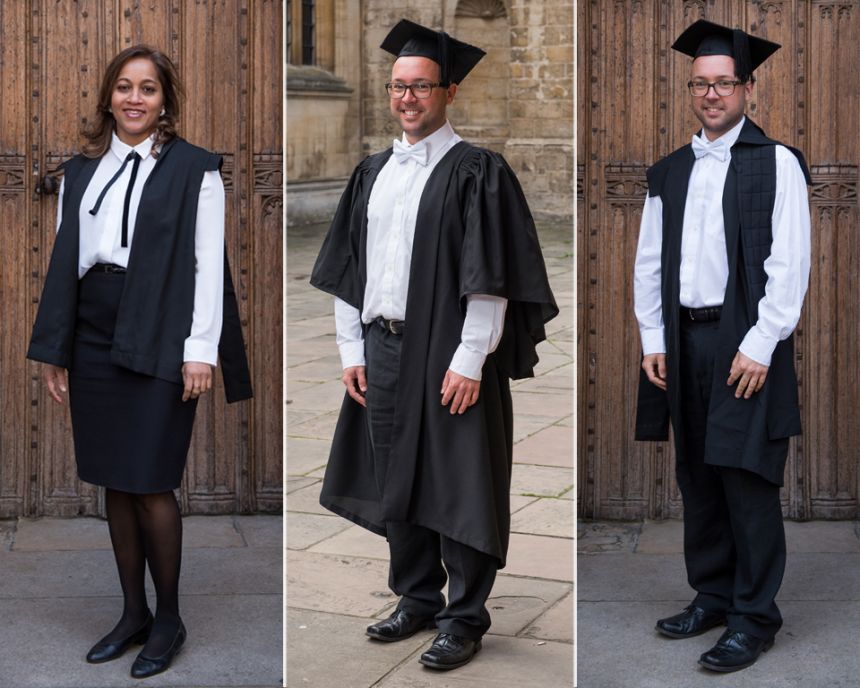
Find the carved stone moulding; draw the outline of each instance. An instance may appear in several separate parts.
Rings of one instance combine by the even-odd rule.
[[[457,5],[455,12],[455,17],[481,18],[490,20],[507,16],[507,10],[505,4],[502,0],[460,0]]]

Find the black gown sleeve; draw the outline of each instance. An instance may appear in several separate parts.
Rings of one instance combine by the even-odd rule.
[[[503,335],[495,353],[498,366],[512,379],[531,377],[538,359],[535,346],[546,338],[544,325],[559,313],[550,288],[535,225],[523,192],[514,173],[501,155],[484,149],[475,148],[462,167],[460,184],[463,207],[464,234],[460,265],[460,296],[465,307],[465,297],[470,294],[485,294],[508,299]]]

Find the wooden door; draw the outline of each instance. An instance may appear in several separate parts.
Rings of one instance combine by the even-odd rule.
[[[216,390],[199,404],[194,439],[181,492],[183,509],[194,514],[281,509],[282,455],[281,393],[282,229],[282,67],[282,3],[277,0],[137,1],[36,0],[0,3],[3,39],[0,43],[0,189],[5,239],[0,257],[0,505],[0,516],[93,514],[99,511],[98,490],[77,480],[67,408],[52,403],[40,384],[39,365],[24,359],[54,238],[56,197],[35,192],[39,179],[79,149],[79,129],[94,110],[101,73],[114,54],[135,43],[148,43],[166,52],[177,64],[187,91],[179,132],[190,141],[224,155],[223,175],[227,194],[227,248],[237,292],[256,395],[253,401],[226,406],[219,374]]]
[[[860,264],[858,188],[860,137],[860,0],[722,0],[589,0],[578,3],[578,256],[580,313],[579,436],[578,443],[580,514],[611,519],[678,516],[681,502],[674,478],[674,459],[671,443],[636,443],[633,434],[640,346],[632,305],[632,273],[645,188],[645,168],[687,141],[700,128],[690,109],[688,91],[689,59],[668,48],[683,29],[700,17],[740,28],[783,45],[758,71],[754,100],[747,112],[772,137],[802,149],[811,168],[812,274],[796,341],[804,435],[792,440],[783,493],[784,512],[795,518],[856,518],[858,514],[858,460],[860,456],[860,301],[857,297]]]

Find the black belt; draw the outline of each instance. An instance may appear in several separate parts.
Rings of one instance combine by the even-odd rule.
[[[405,321],[401,320],[389,320],[379,315],[374,322],[378,323],[382,328],[395,335],[402,335],[405,329]]]
[[[119,274],[125,274],[128,270],[124,267],[113,264],[97,263],[90,268],[89,271],[100,273]]]
[[[682,306],[680,307],[681,317],[681,321],[706,322],[716,321],[720,319],[722,310],[722,305],[709,307],[699,308],[689,308]]]

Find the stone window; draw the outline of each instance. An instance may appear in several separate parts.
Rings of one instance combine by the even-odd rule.
[[[287,0],[287,59],[290,64],[299,65],[317,66],[330,71],[334,68],[334,0]]]

